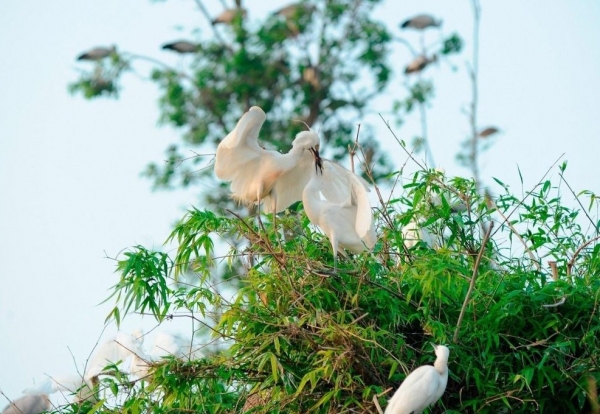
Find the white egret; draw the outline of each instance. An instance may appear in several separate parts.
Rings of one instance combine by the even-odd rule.
[[[430,58],[424,55],[420,55],[418,56],[406,66],[405,70],[405,74],[417,73],[421,71],[430,64],[437,61],[437,57],[434,53]]]
[[[59,392],[67,393],[74,396],[73,402],[80,402],[85,400],[96,401],[96,397],[94,393],[94,387],[97,383],[97,378],[91,378],[87,380],[80,374],[73,374],[75,375],[61,376],[56,376],[48,377],[34,386],[23,390],[23,394],[35,395],[46,394],[52,394]]]
[[[435,239],[433,234],[426,228],[420,226],[414,217],[409,223],[402,228],[402,233],[404,244],[407,249],[410,249],[417,245],[419,241],[423,241],[430,247],[434,247],[435,243]]]
[[[437,20],[432,16],[427,14],[421,14],[413,17],[403,22],[400,26],[403,29],[410,28],[418,30],[423,30],[429,27],[439,27],[443,21]]]
[[[337,253],[347,256],[343,249],[347,249],[354,253],[360,253],[373,247],[376,241],[372,210],[369,204],[367,183],[355,174],[330,161],[320,159],[317,152],[315,155],[315,166],[312,177],[304,189],[302,199],[305,211],[312,224],[318,226],[328,237],[332,246],[334,257],[334,268],[337,268]]]
[[[429,365],[420,366],[408,375],[390,400],[385,410],[384,414],[420,414],[430,405],[436,402],[443,394],[446,388],[448,377],[448,364],[449,349],[442,345],[434,345],[436,358],[433,366]]]
[[[288,153],[283,154],[276,151],[262,149],[258,142],[258,134],[267,116],[261,108],[254,106],[241,117],[236,126],[219,144],[217,148],[215,163],[215,174],[219,179],[231,182],[230,188],[232,192],[231,196],[236,200],[248,204],[259,204],[263,201],[263,208],[266,213],[279,212],[302,198],[302,192],[311,175],[313,159],[311,152],[318,153],[320,141],[317,134],[312,131],[304,131],[297,134],[292,144],[292,148]]]
[[[179,54],[194,53],[198,52],[199,48],[199,45],[185,40],[179,40],[162,45],[162,50],[170,50],[179,53]]]
[[[77,60],[82,60],[97,61],[105,58],[116,52],[115,45],[110,47],[96,47],[82,53],[77,57]]]
[[[245,17],[247,13],[245,9],[239,8],[234,8],[230,9],[225,10],[210,22],[214,25],[219,24],[231,24],[236,17],[241,14],[242,17]]]
[[[144,361],[148,359],[142,348],[142,343],[141,339],[143,335],[141,331],[136,331],[132,334],[121,332],[101,345],[88,362],[84,377],[88,380],[99,375],[104,372],[107,365],[114,364],[122,362],[122,368],[125,372],[139,376],[146,372],[147,363]]]
[[[51,409],[51,405],[48,396],[45,394],[39,394],[37,395],[25,395],[13,401],[2,410],[2,414],[38,414]]]

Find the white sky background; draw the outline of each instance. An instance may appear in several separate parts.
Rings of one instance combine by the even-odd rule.
[[[192,0],[176,0],[153,4],[145,0],[102,0],[41,2],[30,0],[5,0],[0,3],[0,275],[0,389],[14,399],[36,379],[75,372],[70,350],[80,368],[102,332],[104,319],[113,302],[98,306],[118,279],[113,262],[104,255],[115,257],[121,249],[137,244],[160,247],[174,223],[196,199],[195,192],[150,192],[150,182],[139,175],[149,161],[160,161],[167,145],[178,140],[177,131],[158,127],[157,91],[154,85],[130,74],[125,76],[121,100],[88,100],[67,94],[67,84],[77,78],[75,56],[91,46],[117,44],[120,49],[155,57],[177,65],[178,57],[158,49],[163,42],[191,37],[191,30],[199,24],[209,34],[207,23]],[[528,186],[534,184],[563,152],[569,163],[567,177],[574,188],[600,192],[600,23],[600,2],[590,0],[530,2],[511,0],[500,2],[483,1],[480,44],[480,126],[497,125],[504,131],[491,151],[484,156],[482,174],[490,184],[492,175],[520,189],[516,165],[520,166]],[[469,1],[388,1],[376,14],[399,36],[398,23],[416,13],[430,12],[444,19],[443,33],[459,32],[466,42],[465,52],[451,59],[458,70],[453,72],[445,62],[427,69],[424,77],[433,77],[437,91],[428,119],[431,144],[436,161],[451,175],[466,172],[453,162],[461,140],[469,133],[469,125],[460,108],[468,104],[471,94],[464,63],[471,57],[472,14]],[[392,92],[375,103],[373,115],[356,123],[372,123],[380,132],[381,143],[399,153],[395,160],[400,164],[405,160],[376,114],[388,111],[391,99],[404,96],[403,77],[395,77]],[[261,19],[277,7],[266,7],[268,2],[246,1],[252,19]],[[417,117],[395,132],[408,142],[419,131]],[[399,73],[411,57],[400,44],[391,60]],[[218,2],[204,2],[215,15],[221,10]],[[123,327],[131,329],[139,324],[131,318]],[[404,33],[406,39],[417,40],[418,34]],[[144,74],[149,67],[141,64],[135,66]],[[117,332],[110,326],[105,336]],[[0,395],[0,408],[7,403]]]

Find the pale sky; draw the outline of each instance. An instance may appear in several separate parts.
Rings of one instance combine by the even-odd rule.
[[[112,257],[133,244],[160,247],[174,224],[190,205],[198,205],[194,191],[151,192],[150,182],[139,175],[149,161],[160,161],[167,145],[178,140],[177,131],[158,127],[157,91],[154,85],[134,75],[125,75],[121,100],[88,100],[67,94],[67,84],[77,78],[76,55],[92,46],[117,44],[120,49],[147,55],[179,65],[178,57],[160,50],[161,43],[191,36],[197,24],[210,34],[206,21],[192,0],[172,0],[165,2],[107,0],[67,1],[4,0],[0,4],[0,195],[0,389],[11,398],[20,397],[21,391],[46,375],[70,374],[82,366],[101,333],[112,302],[100,305],[118,279]],[[566,175],[574,189],[600,192],[600,162],[600,2],[594,0],[527,2],[511,0],[501,2],[483,1],[480,44],[480,126],[497,125],[503,131],[495,147],[484,158],[482,173],[488,184],[494,175],[519,190],[517,164],[529,185],[534,184],[563,152],[569,164]],[[452,161],[462,139],[469,133],[469,124],[460,109],[468,104],[471,91],[464,65],[471,55],[472,14],[468,1],[388,1],[375,14],[397,34],[416,42],[417,35],[398,31],[398,23],[415,14],[426,11],[444,19],[443,33],[460,32],[466,43],[464,53],[451,59],[456,71],[445,62],[427,69],[426,75],[435,79],[436,91],[428,119],[431,144],[436,161],[451,175],[466,173]],[[397,154],[394,158],[398,165],[405,160],[376,113],[389,111],[389,101],[404,95],[403,76],[394,77],[390,91],[373,105],[373,113],[356,123],[372,124],[380,133],[381,144]],[[266,2],[246,1],[250,19],[261,19],[276,6],[267,7]],[[412,118],[396,133],[407,141],[418,132],[418,118]],[[400,44],[390,60],[400,73],[410,57]],[[131,317],[123,327],[130,330],[139,325],[152,326]],[[220,12],[220,2],[205,2],[213,14]],[[135,67],[144,76],[149,66],[140,64]],[[116,332],[114,324],[106,329],[105,337]],[[180,330],[168,324],[163,330]],[[0,408],[7,403],[0,395]],[[273,2],[281,7],[286,1]]]

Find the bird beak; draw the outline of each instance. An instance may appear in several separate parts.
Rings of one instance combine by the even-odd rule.
[[[323,167],[322,160],[319,154],[319,152],[317,148],[310,148],[309,150],[313,155],[315,163],[315,169],[317,173],[321,173],[322,174]]]

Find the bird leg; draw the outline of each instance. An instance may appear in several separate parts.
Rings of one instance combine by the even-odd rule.
[[[331,241],[333,251],[334,261],[334,273],[338,274],[337,273],[337,262],[338,246],[339,248],[337,239],[334,234],[332,234]]]

